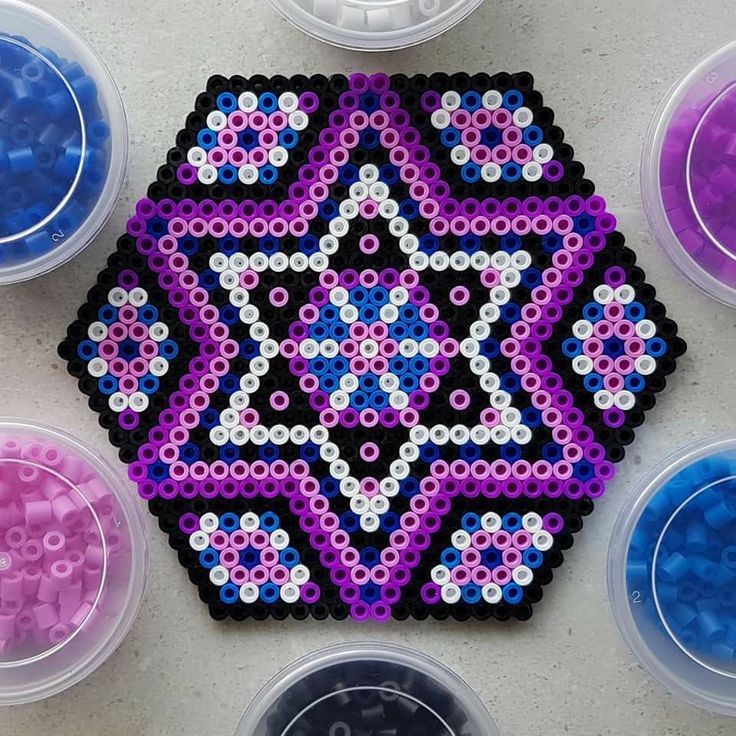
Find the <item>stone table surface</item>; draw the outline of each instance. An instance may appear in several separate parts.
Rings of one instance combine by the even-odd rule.
[[[704,53],[733,39],[735,14],[730,0],[686,3],[682,0],[487,0],[471,18],[443,36],[418,47],[392,53],[362,54],[329,47],[291,27],[263,0],[43,0],[38,3],[79,30],[104,57],[121,87],[129,116],[131,151],[123,196],[105,230],[80,258],[32,283],[3,288],[0,303],[0,413],[49,420],[90,442],[114,463],[116,455],[56,353],[56,345],[114,245],[137,198],[143,194],[209,74],[394,72],[530,70],[588,173],[619,218],[619,224],[689,344],[689,351],[638,435],[607,494],[589,519],[531,621],[524,625],[417,622],[364,625],[347,622],[274,622],[225,626],[211,621],[151,517],[151,574],[141,612],[125,642],[103,667],[81,684],[45,702],[1,711],[0,736],[229,736],[256,691],[284,665],[319,646],[356,639],[381,639],[415,647],[439,658],[465,678],[491,711],[504,735],[723,736],[736,733],[736,722],[694,709],[668,696],[635,662],[619,636],[609,610],[605,580],[606,546],[615,516],[638,478],[655,462],[680,445],[714,433],[734,431],[736,390],[728,366],[736,357],[736,313],[710,300],[686,283],[655,245],[642,212],[638,177],[640,149],[651,112],[672,82]]]

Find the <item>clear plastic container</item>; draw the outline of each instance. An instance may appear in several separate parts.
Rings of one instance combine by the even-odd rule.
[[[270,0],[277,10],[298,28],[313,37],[340,47],[364,51],[381,51],[394,50],[418,44],[437,36],[453,27],[479,6],[483,0]]]
[[[0,285],[38,277],[68,261],[90,243],[104,225],[118,199],[124,179],[128,143],[126,119],[122,100],[111,74],[95,51],[59,20],[40,9],[16,0],[0,0]]]
[[[235,736],[302,736],[307,733],[328,736],[348,736],[352,733],[367,736],[382,736],[389,734],[421,733],[427,736],[498,736],[497,727],[476,694],[454,673],[438,661],[406,647],[372,642],[360,642],[328,647],[301,658],[280,672],[258,694],[240,721]]]
[[[730,306],[736,306],[736,210],[733,206],[736,182],[736,43],[732,43],[709,56],[680,78],[665,96],[654,115],[645,138],[641,169],[641,190],[649,223],[657,241],[687,278],[711,296]]]
[[[103,663],[119,645],[133,624],[142,599],[148,568],[148,547],[141,514],[134,495],[118,473],[80,442],[61,431],[28,420],[0,419],[0,705],[27,703],[56,694],[80,681]]]
[[[736,716],[736,509],[736,438],[714,438],[691,445],[669,456],[638,484],[630,501],[623,508],[613,530],[608,557],[608,590],[613,613],[625,641],[644,668],[677,697],[713,712]]]

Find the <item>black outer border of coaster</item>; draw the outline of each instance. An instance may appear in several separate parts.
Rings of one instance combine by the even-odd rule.
[[[339,74],[328,77],[319,74],[311,76],[211,76],[181,130],[146,194],[155,201],[162,199],[279,198],[301,163],[294,151],[309,150],[316,140],[316,131],[326,124],[328,114],[337,107],[338,95],[348,88],[348,77]],[[87,297],[57,350],[95,412],[124,463],[132,463],[172,392],[194,352],[184,325],[178,322],[176,309],[168,305],[167,296],[147,269],[145,259],[135,251],[135,239],[124,234]],[[159,498],[147,503],[209,610],[212,618],[257,619],[347,618],[350,611],[339,599],[338,591],[290,511],[286,499],[176,499],[169,502]],[[220,92],[231,91],[236,95],[248,89],[257,93],[314,90],[320,97],[320,107],[292,154],[292,163],[283,169],[283,177],[272,187],[235,185],[180,185],[175,170],[184,162]],[[324,593],[317,604],[223,604],[177,524],[182,513],[261,510],[274,509],[292,538],[303,542],[296,547]],[[182,348],[137,430],[120,429],[94,379],[86,373],[86,363],[76,356],[76,348],[116,280],[117,273],[127,267],[136,271],[174,339]],[[453,508],[420,564],[393,611],[393,618],[438,619],[528,619],[564,555],[595,503],[589,498],[500,499],[455,499],[455,505],[474,512],[556,511],[564,516],[565,528],[548,552],[520,604],[438,604],[430,607],[419,601],[418,590],[459,522],[460,511]],[[596,191],[554,120],[554,112],[545,106],[529,72],[501,73],[492,76],[484,74],[391,75],[391,88],[400,94],[403,108],[409,110],[414,125],[423,114],[417,107],[423,90],[499,90],[518,89],[554,151],[554,158],[562,163],[566,174],[560,182],[526,182],[468,185],[449,170],[454,196],[494,196],[501,199],[513,196],[590,196]],[[596,440],[605,446],[608,460],[621,462],[638,426],[643,423],[645,412],[652,408],[686,346],[652,286],[647,283],[633,251],[626,247],[619,231],[608,234],[606,248],[597,255],[594,270],[617,264],[625,269],[629,280],[669,349],[659,362],[621,428],[596,427]],[[579,317],[581,292],[592,298],[593,281],[576,288],[576,300],[566,308],[549,341],[559,341],[569,335],[569,326]],[[580,404],[595,413],[590,396],[574,377],[564,384]]]

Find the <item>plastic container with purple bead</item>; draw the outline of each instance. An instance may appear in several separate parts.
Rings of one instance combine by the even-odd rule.
[[[147,577],[148,547],[142,519],[133,494],[128,491],[122,478],[96,454],[65,433],[28,420],[2,419],[0,423],[0,705],[20,704],[51,696],[77,683],[103,663],[124,639],[137,613]]]
[[[406,647],[375,642],[353,642],[322,649],[297,660],[274,677],[256,697],[240,721],[235,736],[299,736],[305,734],[318,734],[326,736],[375,736],[413,734],[430,736],[500,736],[496,725],[478,697],[460,677],[435,659]]]
[[[641,186],[647,216],[656,239],[686,277],[711,296],[730,306],[736,306],[736,210],[733,206],[736,184],[736,42],[710,55],[679,79],[665,97],[655,113],[646,136],[642,157]]]

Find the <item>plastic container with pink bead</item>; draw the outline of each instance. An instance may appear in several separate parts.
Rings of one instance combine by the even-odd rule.
[[[97,455],[64,432],[28,420],[0,419],[0,705],[20,704],[51,696],[78,682],[102,664],[124,639],[139,609],[147,574],[148,546],[140,512],[122,477]]]

